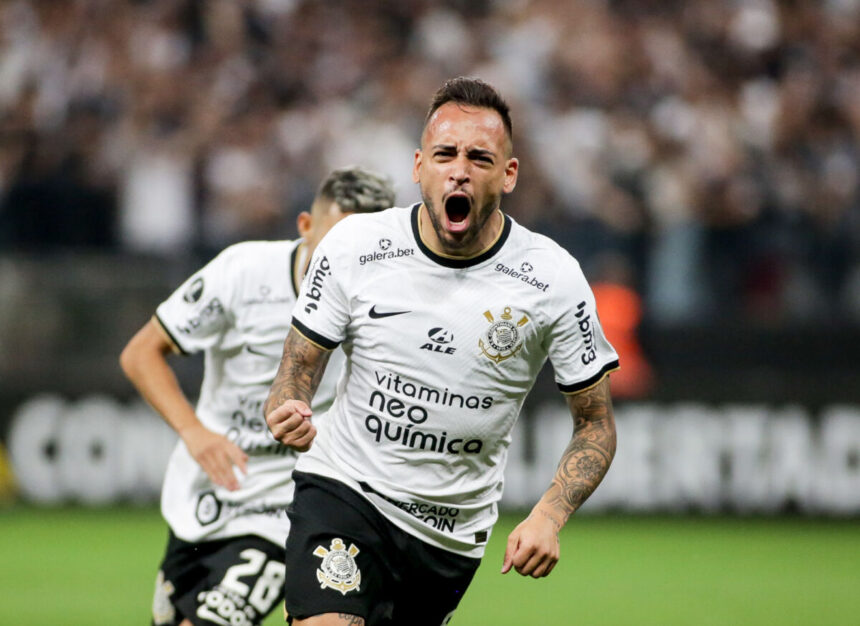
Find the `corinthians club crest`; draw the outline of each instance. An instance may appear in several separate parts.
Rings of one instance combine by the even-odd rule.
[[[515,355],[521,348],[523,344],[523,334],[520,329],[530,321],[524,314],[518,321],[514,322],[511,307],[505,307],[498,321],[496,320],[490,310],[484,312],[484,316],[491,324],[489,328],[479,340],[479,346],[485,356],[498,363]]]
[[[361,579],[361,573],[354,559],[360,550],[351,543],[348,549],[340,538],[333,538],[329,549],[319,546],[314,550],[313,554],[323,559],[321,566],[317,571],[317,578],[322,588],[329,587],[339,591],[344,595],[350,591],[359,590]]]

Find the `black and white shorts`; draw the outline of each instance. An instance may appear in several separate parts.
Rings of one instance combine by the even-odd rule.
[[[282,547],[256,536],[247,536],[196,543],[190,543],[177,538],[171,530],[165,555],[158,574],[153,604],[153,626],[178,626],[185,618],[195,625],[257,626],[283,598],[284,570]]]
[[[441,626],[448,623],[480,564],[480,559],[465,557],[430,545],[404,532],[389,522],[362,496],[342,483],[315,474],[293,472],[296,488],[294,502],[288,509],[291,527],[286,546],[286,608],[290,616],[301,619],[324,613],[344,613],[363,617],[368,626],[394,625]]]

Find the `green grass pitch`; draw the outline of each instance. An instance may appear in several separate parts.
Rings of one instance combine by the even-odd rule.
[[[508,516],[500,520],[475,580],[451,623],[456,626],[668,625],[808,625],[860,623],[860,525],[857,520],[820,520],[797,518],[634,517],[605,515],[577,517],[562,533],[562,559],[550,577],[539,580],[525,579],[514,573],[499,575],[506,536],[519,518]],[[52,626],[147,624],[155,572],[167,534],[156,509],[39,509],[19,506],[0,511],[0,624]],[[284,623],[276,613],[264,625]]]

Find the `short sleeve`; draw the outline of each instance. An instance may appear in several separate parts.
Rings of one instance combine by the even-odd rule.
[[[342,251],[346,242],[341,242],[338,236],[344,230],[339,227],[341,222],[326,235],[315,250],[302,284],[296,305],[293,312],[292,326],[310,341],[327,350],[334,350],[345,338],[346,330],[350,319],[349,302],[344,286],[349,284],[348,269],[342,254],[338,255],[334,251]]]
[[[570,256],[559,272],[554,298],[550,301],[551,328],[548,337],[548,353],[555,372],[556,383],[563,393],[576,393],[592,386],[598,382],[608,373],[619,368],[618,355],[605,336],[597,314],[595,299],[578,263]]]
[[[157,308],[155,317],[165,331],[180,351],[187,354],[205,350],[215,346],[221,339],[230,326],[230,309],[234,290],[230,262],[231,253],[229,247],[209,263],[190,277]]]

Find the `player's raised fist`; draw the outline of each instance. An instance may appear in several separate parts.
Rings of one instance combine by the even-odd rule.
[[[272,411],[266,417],[267,425],[274,438],[283,444],[293,448],[300,452],[308,451],[317,432],[310,419],[312,412],[306,403],[299,400],[287,400]]]

